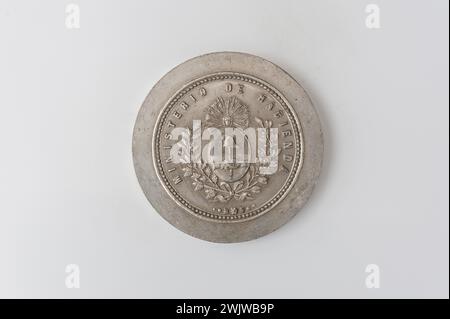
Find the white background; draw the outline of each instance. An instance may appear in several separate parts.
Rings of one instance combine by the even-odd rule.
[[[237,1],[72,1],[80,5],[80,29],[66,29],[65,1],[0,1],[0,297],[268,297],[346,297],[367,298],[392,297],[449,297],[449,186],[448,1],[372,1],[380,6],[381,29],[368,29],[365,24],[367,1]],[[134,173],[131,152],[132,129],[140,105],[155,82],[177,64],[203,53],[226,50],[247,52],[273,61],[294,76],[309,92],[322,118],[326,144],[325,162],[320,182],[308,204],[292,221],[271,235],[249,242],[237,244],[215,244],[194,239],[172,227],[158,215],[144,197]],[[374,263],[381,267],[380,289],[365,288],[365,266]],[[80,265],[80,289],[65,288],[65,266],[72,263]]]

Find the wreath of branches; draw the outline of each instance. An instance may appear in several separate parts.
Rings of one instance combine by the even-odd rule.
[[[267,184],[267,177],[260,175],[256,165],[250,165],[248,170],[244,176],[240,180],[233,182],[225,182],[220,180],[209,164],[190,164],[183,168],[185,178],[186,177],[190,177],[195,191],[203,191],[205,194],[207,199],[213,202],[227,202],[234,198],[235,199],[241,201],[254,199],[253,195],[261,192],[261,185]]]

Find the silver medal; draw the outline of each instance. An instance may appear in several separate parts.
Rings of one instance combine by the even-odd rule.
[[[254,239],[274,231],[293,217],[301,208],[309,197],[318,178],[323,157],[323,138],[319,119],[309,98],[304,90],[292,77],[275,65],[261,58],[247,54],[224,52],[208,54],[186,61],[168,73],[153,87],[139,111],[133,134],[133,160],[138,180],[147,198],[162,217],[179,229],[194,237],[215,242],[239,242]]]

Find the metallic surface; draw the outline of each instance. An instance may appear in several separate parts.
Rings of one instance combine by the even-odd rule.
[[[154,86],[141,107],[135,125],[133,137],[133,159],[138,180],[146,196],[156,210],[175,227],[197,238],[215,242],[238,242],[254,239],[272,232],[290,220],[301,208],[308,199],[319,176],[323,154],[323,138],[319,119],[311,102],[303,88],[283,70],[262,58],[242,53],[221,52],[200,56],[187,61],[170,71]],[[168,153],[173,142],[167,138],[174,126],[192,128],[192,121],[199,119],[218,128],[229,126],[243,128],[249,127],[278,128],[279,150],[277,173],[270,175],[260,175],[254,164],[226,166],[171,164]],[[239,112],[224,114],[222,110],[224,105],[239,105]]]

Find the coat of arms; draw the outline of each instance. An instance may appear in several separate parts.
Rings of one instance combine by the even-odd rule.
[[[183,168],[184,176],[191,178],[194,191],[201,191],[209,201],[225,203],[233,199],[241,201],[254,199],[255,195],[261,192],[262,188],[268,183],[268,176],[260,174],[258,167],[259,163],[222,163],[218,164],[201,162],[203,163],[192,163],[186,164]],[[207,107],[205,118],[205,123],[207,127],[214,127],[219,129],[232,128],[240,128],[244,129],[248,127],[250,123],[249,107],[234,95],[226,98],[218,97],[212,104]],[[264,121],[258,118],[254,118],[255,123],[262,128],[271,128],[272,122],[268,120]]]

